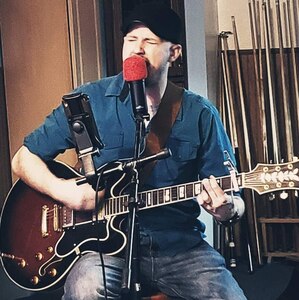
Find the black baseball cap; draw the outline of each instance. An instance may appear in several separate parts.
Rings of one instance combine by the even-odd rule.
[[[181,20],[177,13],[165,4],[158,2],[152,2],[148,3],[144,3],[137,6],[134,9],[123,22],[121,29],[124,35],[128,33],[134,24],[138,23],[142,23],[147,27],[155,34],[159,37],[163,39],[171,42],[176,44],[180,43],[181,38],[182,24]]]

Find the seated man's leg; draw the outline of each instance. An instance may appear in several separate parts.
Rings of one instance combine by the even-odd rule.
[[[103,274],[102,266],[100,256],[98,253],[90,253],[81,257],[71,270],[65,282],[63,300],[86,300],[105,299],[104,289]],[[112,256],[103,255],[105,269],[105,273],[108,299],[119,299],[119,295],[121,286],[122,270],[124,264],[123,259]]]
[[[175,256],[158,257],[154,258],[153,271],[153,283],[164,293],[170,296],[170,299],[196,299],[204,300],[208,299],[237,300],[244,300],[246,298],[243,292],[229,270],[226,270],[224,258],[213,248],[207,243],[204,240],[200,245],[190,250]]]

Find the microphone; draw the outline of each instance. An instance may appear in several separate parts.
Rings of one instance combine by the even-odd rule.
[[[135,55],[124,60],[123,65],[123,75],[124,79],[129,85],[131,95],[133,112],[134,112],[135,118],[140,119],[149,119],[149,115],[147,109],[147,105],[145,97],[145,80],[147,76],[147,68],[145,60],[141,56]]]
[[[76,144],[76,149],[80,159],[81,159],[83,166],[83,170],[85,175],[90,181],[94,179],[95,171],[95,167],[93,162],[92,155],[99,152],[104,146],[100,138],[96,125],[89,101],[89,97],[85,94],[81,93],[73,93],[62,96],[62,102],[64,109],[68,122],[71,133]]]

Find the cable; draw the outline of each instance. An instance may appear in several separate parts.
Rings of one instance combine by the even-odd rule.
[[[95,201],[96,219],[96,220],[97,225],[99,221],[98,216],[99,207],[100,207],[99,203],[99,199],[98,192],[104,188],[104,184],[103,186],[99,185],[101,184],[101,179],[103,171],[103,169],[102,169],[97,179],[95,190],[96,194],[95,195]],[[100,248],[100,237],[99,234],[97,238],[98,240],[98,252],[100,256],[101,263],[102,269],[103,282],[104,288],[104,294],[105,300],[109,299],[108,298],[107,293],[107,286],[105,270],[103,255]]]

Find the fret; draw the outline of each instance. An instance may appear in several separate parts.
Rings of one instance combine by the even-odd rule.
[[[146,192],[147,196],[147,206],[151,206],[152,204],[152,198],[151,197],[152,193],[150,192]]]
[[[115,211],[114,208],[114,198],[111,198],[110,203],[110,214],[113,215]]]
[[[140,207],[141,206],[142,207],[146,206],[146,192],[143,192],[139,194]]]
[[[122,213],[124,212],[124,196],[120,196],[119,199],[119,204],[120,208],[119,212]]]
[[[216,180],[220,187],[222,186],[222,182],[221,178],[217,178]]]
[[[112,214],[114,215],[116,212],[116,198],[112,198]]]
[[[185,195],[185,185],[181,185],[180,187],[179,185],[179,199],[183,199],[186,198]]]
[[[118,213],[119,212],[118,207],[118,197],[114,198],[114,207],[115,209],[114,208],[114,213]]]
[[[108,215],[108,211],[109,201],[107,198],[107,200],[103,200],[105,201],[104,206],[104,214],[107,215]]]
[[[111,198],[109,202],[109,215],[111,215],[113,211],[113,204],[112,199],[114,198]]]
[[[124,197],[124,205],[125,211],[128,211],[130,209],[128,208],[129,202],[129,196],[127,195],[125,196]]]
[[[219,178],[221,179],[221,183],[220,185],[223,189],[224,190],[229,190],[233,189],[231,177],[222,177],[224,178]]]
[[[196,195],[200,194],[201,190],[201,184],[202,183],[198,182],[194,184],[194,196],[198,196]]]
[[[157,202],[158,198],[157,192],[155,189],[152,193],[153,199],[152,198],[153,202],[152,201],[153,205],[157,205],[158,200]]]
[[[116,214],[117,212],[117,198],[113,198],[112,203],[113,201],[113,214]]]
[[[127,212],[128,210],[128,204],[127,206],[128,200],[128,196],[122,196],[122,202],[123,212]]]
[[[111,214],[116,214],[117,212],[117,198],[113,198],[112,200],[113,204],[112,203],[113,207],[113,213]]]
[[[193,184],[186,184],[186,197],[188,198],[190,198],[194,197],[193,188]]]
[[[174,201],[178,200],[178,193],[177,186],[173,186],[172,188],[171,186],[171,200]]]
[[[166,203],[171,201],[170,192],[171,191],[170,188],[167,188],[163,191],[165,192],[164,199]]]
[[[119,208],[119,212],[122,213],[123,211],[123,202],[121,198],[122,197],[118,197]]]
[[[119,207],[119,197],[118,197],[116,198],[115,199],[115,213],[119,213],[120,212]]]
[[[161,188],[158,192],[158,202],[159,204],[163,204],[164,202],[164,190],[162,189]]]

